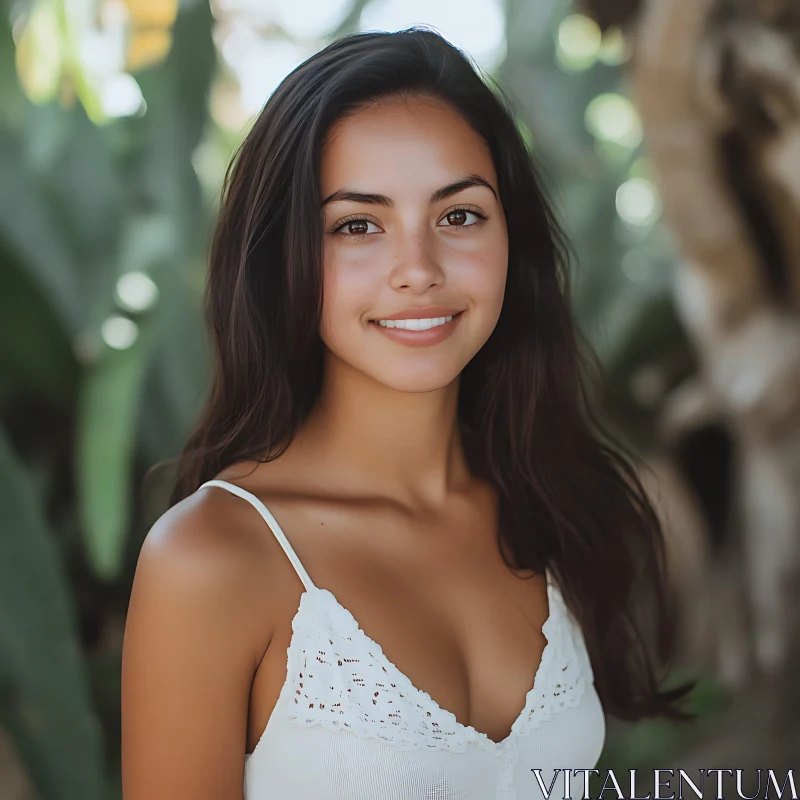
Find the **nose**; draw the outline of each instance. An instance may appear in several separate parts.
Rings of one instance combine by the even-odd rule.
[[[398,289],[409,288],[419,291],[426,291],[430,286],[443,282],[444,274],[439,261],[439,255],[435,238],[432,233],[406,231],[399,236],[397,241],[395,262],[391,275],[392,287]]]

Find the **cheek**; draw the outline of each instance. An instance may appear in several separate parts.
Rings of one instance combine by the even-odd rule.
[[[461,254],[451,271],[459,290],[486,316],[495,318],[499,315],[504,296],[508,269],[508,253],[507,244],[501,239],[489,246],[468,254]]]
[[[371,309],[376,297],[380,296],[379,275],[373,262],[364,257],[343,257],[334,251],[325,253],[323,261],[323,307],[321,327],[321,336],[329,346],[355,332],[362,321],[362,317]]]

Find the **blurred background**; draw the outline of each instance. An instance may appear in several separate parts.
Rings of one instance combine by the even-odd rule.
[[[108,800],[120,797],[120,657],[126,610],[139,547],[165,502],[169,473],[145,482],[147,469],[178,454],[207,388],[207,343],[199,315],[207,252],[225,166],[273,89],[292,68],[332,39],[348,32],[428,24],[469,53],[509,95],[574,244],[575,317],[609,371],[604,407],[615,428],[645,461],[642,474],[663,518],[669,544],[671,592],[680,623],[680,661],[668,680],[699,679],[690,707],[700,715],[696,724],[610,722],[599,769],[788,768],[800,765],[800,215],[800,3],[777,0],[213,0],[4,0],[0,16],[0,796],[5,800]]]

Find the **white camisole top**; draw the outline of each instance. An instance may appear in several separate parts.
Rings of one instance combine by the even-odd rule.
[[[605,742],[605,716],[594,686],[592,668],[580,629],[547,570],[548,618],[541,629],[547,642],[525,704],[506,738],[497,743],[471,726],[465,725],[410,681],[383,653],[380,645],[364,633],[354,617],[329,590],[314,585],[273,515],[256,496],[227,481],[211,480],[201,485],[221,487],[252,504],[272,531],[304,584],[287,653],[287,674],[276,705],[253,753],[244,756],[244,800],[527,800],[531,798],[583,796],[583,771],[594,768]]]

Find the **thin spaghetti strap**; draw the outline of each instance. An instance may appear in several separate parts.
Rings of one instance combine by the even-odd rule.
[[[203,488],[207,486],[216,486],[223,488],[245,500],[255,507],[270,529],[286,554],[307,590],[311,590],[316,588],[291,545],[286,537],[277,521],[264,504],[256,496],[236,485],[222,480],[215,479],[204,482],[199,488]]]

